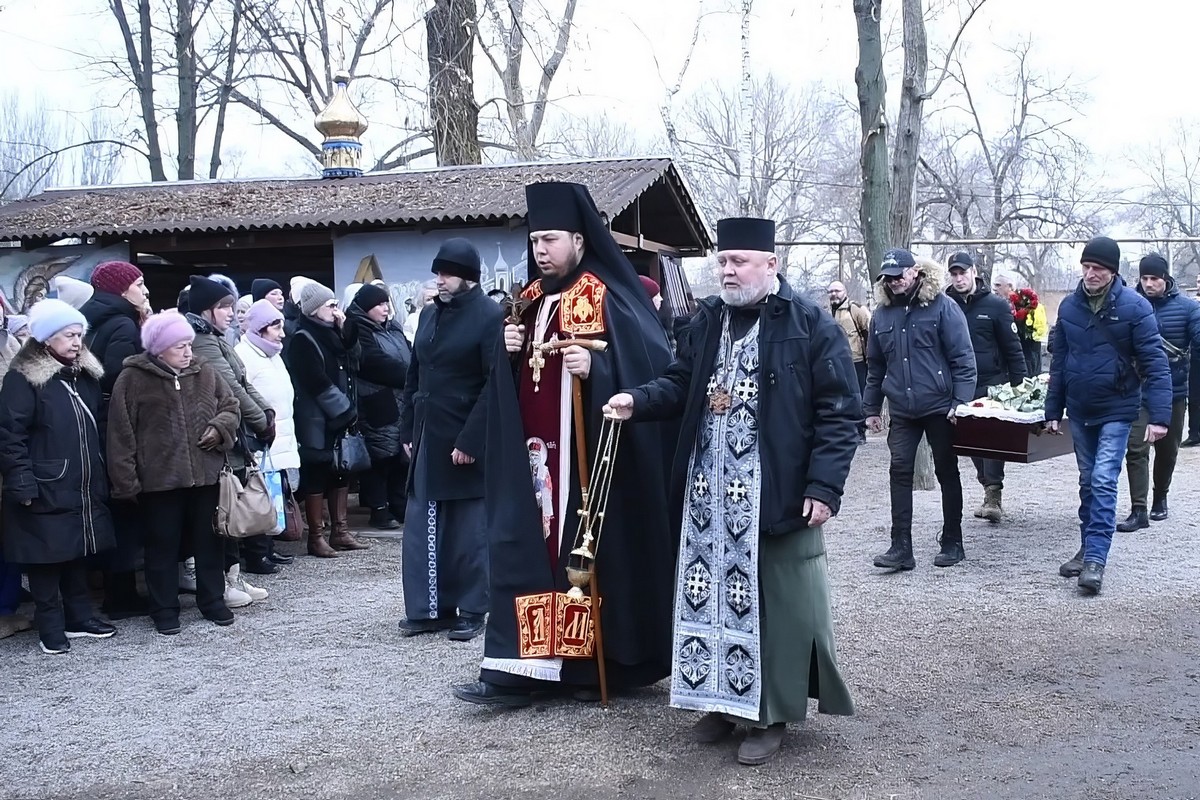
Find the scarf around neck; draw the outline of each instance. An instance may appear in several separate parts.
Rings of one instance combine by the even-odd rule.
[[[269,358],[279,355],[282,352],[283,346],[281,342],[273,342],[266,339],[255,332],[251,331],[244,332],[244,338],[261,351]]]

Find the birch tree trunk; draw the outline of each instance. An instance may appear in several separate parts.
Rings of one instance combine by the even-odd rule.
[[[750,16],[754,0],[742,0],[741,21],[741,65],[742,69],[738,124],[738,191],[740,214],[749,216],[751,209],[752,178],[753,118],[753,91],[750,67]]]

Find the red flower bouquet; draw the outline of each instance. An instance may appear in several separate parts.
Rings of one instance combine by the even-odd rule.
[[[1035,291],[1029,288],[1023,288],[1011,294],[1009,298],[1013,311],[1013,316],[1016,323],[1019,335],[1023,338],[1032,338],[1033,332],[1033,310],[1039,306],[1039,299]]]

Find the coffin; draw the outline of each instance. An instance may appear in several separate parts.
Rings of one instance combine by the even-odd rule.
[[[1073,443],[1069,426],[1064,418],[1060,428],[1060,434],[1045,433],[1042,422],[1021,422],[982,416],[957,416],[954,449],[957,455],[1021,463],[1032,463],[1073,453]]]

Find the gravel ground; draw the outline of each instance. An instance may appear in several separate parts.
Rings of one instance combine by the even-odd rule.
[[[933,568],[939,495],[917,493],[918,570],[883,576],[870,566],[870,557],[887,546],[886,444],[875,436],[857,457],[843,516],[827,527],[841,667],[859,707],[855,718],[816,718],[793,728],[775,762],[752,770],[735,764],[736,742],[711,748],[690,744],[686,734],[693,716],[667,708],[663,685],[618,700],[609,711],[552,699],[520,712],[496,712],[455,702],[448,688],[474,678],[483,643],[400,637],[399,539],[376,538],[372,550],[329,561],[301,558],[279,575],[262,578],[272,598],[238,613],[236,625],[222,629],[201,620],[186,597],[181,636],[158,637],[147,620],[124,621],[115,640],[77,642],[67,657],[42,656],[31,633],[0,641],[5,700],[0,709],[5,756],[0,762],[0,798],[462,798],[801,798],[905,800],[912,798],[1193,798],[1200,795],[1200,715],[1195,541],[1199,524],[1186,500],[1195,496],[1200,449],[1184,450],[1178,466],[1172,519],[1117,541],[1102,596],[1083,599],[1055,570],[1076,548],[1074,463],[1068,458],[1008,469],[1007,522],[995,526],[967,517],[967,562],[948,571]],[[981,496],[968,461],[962,460],[969,515]]]

